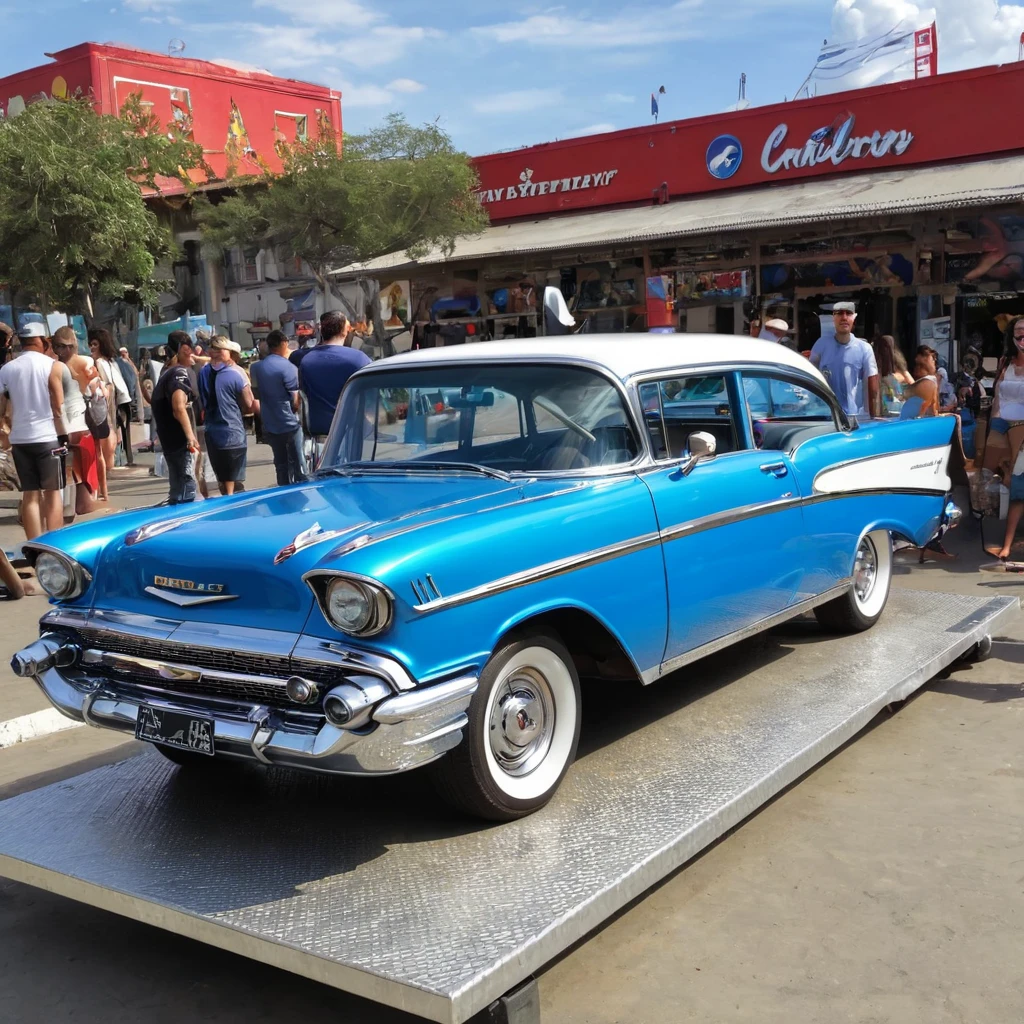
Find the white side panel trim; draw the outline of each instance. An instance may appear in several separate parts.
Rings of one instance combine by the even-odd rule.
[[[823,470],[815,479],[813,489],[816,494],[832,494],[870,490],[917,490],[945,492],[952,486],[948,472],[950,446],[944,446],[876,456]]]

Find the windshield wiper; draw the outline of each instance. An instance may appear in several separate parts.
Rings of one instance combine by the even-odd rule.
[[[511,481],[511,475],[501,470],[468,462],[456,462],[441,460],[404,460],[400,461],[380,462],[359,461],[319,470],[317,475],[328,475],[347,476],[362,472],[386,473],[411,469],[439,470],[450,470],[458,472],[473,472],[507,482]]]

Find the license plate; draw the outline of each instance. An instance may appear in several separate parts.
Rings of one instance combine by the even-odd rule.
[[[137,739],[179,748],[210,756],[214,756],[214,729],[212,719],[203,718],[143,705],[139,709],[135,733]]]

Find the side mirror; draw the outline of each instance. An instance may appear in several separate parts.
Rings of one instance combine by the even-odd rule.
[[[717,442],[712,434],[705,432],[696,432],[689,435],[687,445],[690,456],[682,468],[682,473],[684,477],[690,474],[700,461],[714,458],[717,448]]]

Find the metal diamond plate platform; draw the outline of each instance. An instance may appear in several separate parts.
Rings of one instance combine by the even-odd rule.
[[[852,737],[885,705],[905,698],[1019,610],[1018,601],[893,590],[884,618],[871,632],[852,637],[826,637],[804,619],[696,664],[646,690],[593,683],[583,692],[586,709],[580,757],[549,808],[518,823],[486,827],[454,817],[434,803],[420,773],[394,779],[358,780],[228,769],[191,779],[153,752],[0,803],[0,874],[215,945],[437,1021],[461,1023],[525,978],[730,829]]]

